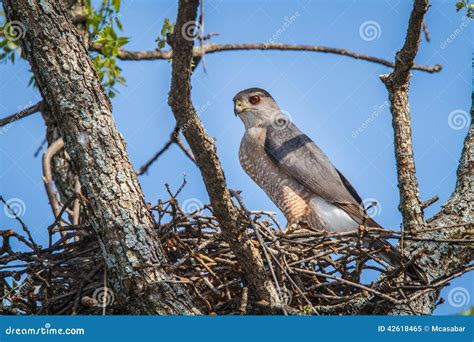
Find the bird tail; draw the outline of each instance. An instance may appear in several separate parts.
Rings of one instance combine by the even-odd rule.
[[[371,238],[363,238],[363,245],[371,250],[375,250],[377,256],[386,262],[391,266],[397,268],[409,262],[408,258],[402,256],[398,250],[393,247],[390,243],[383,239],[379,238],[375,239]],[[414,280],[416,280],[424,284],[428,284],[429,281],[425,272],[415,263],[412,263],[407,266],[406,271],[407,275]]]

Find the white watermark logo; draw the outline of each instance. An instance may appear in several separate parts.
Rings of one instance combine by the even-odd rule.
[[[469,115],[466,111],[459,109],[451,112],[448,117],[448,124],[452,129],[456,130],[460,130],[466,128],[469,124]]]
[[[6,23],[3,30],[3,33],[5,37],[8,41],[17,41],[25,37],[26,33],[26,29],[24,25],[19,21],[11,21],[7,23]]]
[[[113,304],[115,299],[113,291],[110,288],[106,287],[98,287],[94,292],[92,296],[97,302],[97,306],[104,308]]]
[[[366,21],[360,25],[359,30],[359,34],[362,39],[366,41],[372,41],[377,39],[381,37],[382,31],[380,26],[378,22],[374,21]]]
[[[12,218],[21,217],[25,214],[26,210],[26,206],[24,202],[21,199],[17,198],[12,198],[6,201],[6,206],[4,206],[4,212],[7,217]]]
[[[187,213],[192,213],[200,211],[203,207],[203,204],[199,199],[195,198],[189,198],[184,201],[182,207],[183,211]]]
[[[189,21],[185,23],[184,24],[181,29],[181,34],[183,38],[189,41],[194,41],[197,37],[201,35],[202,30],[202,26],[198,23],[194,21]]]
[[[380,215],[382,211],[382,207],[380,204],[376,199],[372,198],[368,198],[363,200],[363,205],[365,209],[368,216],[372,218],[373,218]]]
[[[456,287],[452,289],[451,289],[448,294],[448,303],[452,306],[456,308],[462,307],[467,305],[469,303],[470,299],[470,295],[467,289],[463,287]]]

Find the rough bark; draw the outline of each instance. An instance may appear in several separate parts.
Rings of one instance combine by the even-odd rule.
[[[419,238],[432,239],[472,239],[474,224],[474,171],[474,95],[471,110],[471,124],[465,140],[457,174],[457,180],[455,189],[450,198],[440,211],[434,216],[425,230],[419,233]],[[441,278],[462,270],[467,265],[474,260],[474,249],[472,245],[467,243],[462,245],[446,243],[408,241],[405,244],[405,250],[411,254],[417,251],[426,250],[425,255],[417,262],[425,271],[431,279]],[[417,312],[429,315],[435,308],[439,295],[439,291],[429,291],[410,303]],[[405,308],[395,307],[388,314],[409,314]],[[444,229],[431,230],[429,229],[444,227]]]
[[[64,203],[74,194],[74,186],[77,172],[74,169],[69,157],[63,149],[55,155],[52,160],[52,174],[53,180],[62,203]],[[47,105],[41,107],[41,113],[46,125],[46,138],[49,146],[62,137],[58,124]],[[66,10],[70,17],[74,18],[82,14],[85,6],[85,0],[72,0],[74,1],[69,1]],[[82,39],[83,46],[89,46],[89,34],[86,26],[84,22],[79,22],[74,24],[77,31]],[[87,219],[84,209],[81,213],[81,221]]]
[[[410,120],[410,110],[408,98],[410,71],[414,64],[414,60],[418,51],[421,35],[424,15],[427,10],[429,5],[428,0],[415,0],[410,18],[405,43],[401,50],[397,53],[394,71],[388,75],[382,76],[382,79],[387,88],[391,105],[392,119],[392,123],[394,131],[394,141],[397,166],[398,183],[400,194],[400,203],[399,208],[403,216],[403,224],[406,231],[417,229],[424,226],[424,220],[416,174],[412,141],[412,134]]]
[[[424,16],[430,4],[427,0],[415,0],[410,18],[405,43],[402,49],[397,53],[394,71],[388,75],[382,76],[382,80],[385,84],[389,93],[395,138],[395,153],[397,164],[398,181],[400,193],[400,210],[403,216],[403,223],[406,230],[417,234],[420,239],[434,240],[453,239],[467,239],[471,236],[474,222],[473,197],[474,182],[473,175],[474,151],[474,129],[472,123],[473,108],[471,108],[471,125],[465,141],[457,174],[457,181],[455,189],[449,200],[427,225],[424,220],[414,162],[409,104],[408,99],[410,71],[413,67],[420,42]],[[422,257],[416,262],[425,271],[430,280],[447,277],[463,270],[473,259],[473,248],[468,244],[456,244],[422,241],[407,240],[404,244],[404,252],[409,255],[421,252]],[[431,314],[435,308],[439,293],[439,289],[428,289],[410,303],[411,309],[404,306],[395,306],[390,310],[384,313],[393,315],[410,314],[414,311],[423,314]],[[376,308],[374,313],[379,313]]]
[[[168,281],[170,276],[162,269],[166,259],[156,236],[153,218],[147,209],[141,189],[127,155],[124,140],[117,130],[111,112],[111,105],[98,80],[91,61],[79,35],[70,21],[61,2],[52,0],[33,1],[29,0],[5,0],[4,6],[7,19],[20,21],[27,29],[22,45],[44,98],[59,127],[65,143],[65,148],[79,174],[84,193],[87,198],[91,224],[98,236],[116,297],[128,313],[145,314],[192,314],[197,312],[183,286]]]
[[[174,52],[172,64],[172,79],[169,102],[178,124],[192,151],[202,175],[214,212],[220,223],[223,235],[238,259],[250,288],[258,300],[264,300],[269,303],[278,303],[278,297],[276,289],[265,269],[261,256],[257,248],[245,236],[245,232],[241,227],[242,218],[232,201],[230,193],[227,188],[224,173],[217,155],[214,141],[206,132],[191,101],[191,85],[190,80],[192,72],[193,46],[194,42],[188,39],[181,34],[184,25],[195,22],[198,4],[199,0],[180,0],[177,18],[174,33],[169,40]]]

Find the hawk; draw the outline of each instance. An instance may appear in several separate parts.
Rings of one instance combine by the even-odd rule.
[[[322,150],[306,135],[296,127],[281,110],[273,98],[265,89],[251,88],[239,92],[234,98],[234,112],[242,121],[245,127],[245,133],[240,144],[239,157],[241,165],[247,174],[259,185],[282,212],[288,221],[288,227],[303,225],[316,229],[323,229],[330,232],[345,232],[357,230],[360,225],[382,228],[374,219],[367,215],[360,196],[352,185],[332,163]],[[364,246],[374,251],[382,259],[393,267],[398,267],[407,260],[391,245],[383,239],[363,238]],[[406,269],[411,278],[427,283],[426,275],[417,265],[412,264]]]

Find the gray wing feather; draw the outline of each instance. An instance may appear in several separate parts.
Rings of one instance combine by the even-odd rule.
[[[303,133],[292,123],[289,122],[285,127],[275,127],[271,126],[267,127],[267,131],[265,143],[265,150],[268,156],[292,177],[293,177],[310,190],[327,201],[341,207],[359,222],[364,222],[372,225],[379,226],[376,222],[366,215],[360,196],[350,183],[334,166],[329,159],[324,153],[308,136]]]
[[[358,202],[350,193],[344,183],[339,173],[325,154],[308,136],[303,133],[291,122],[284,128],[268,126],[265,143],[265,151],[276,163],[306,187],[326,200],[332,202]],[[351,185],[352,190],[355,191],[353,187]]]

